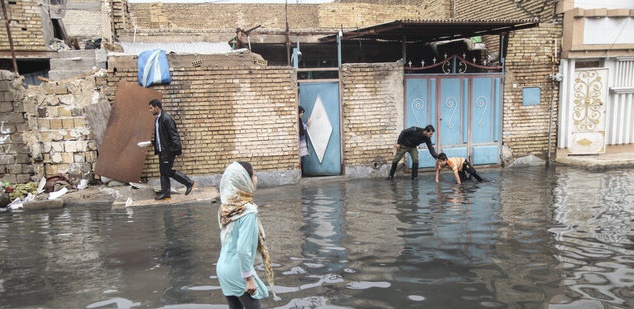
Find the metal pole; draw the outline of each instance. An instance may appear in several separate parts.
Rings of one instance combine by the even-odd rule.
[[[555,74],[555,70],[557,47],[557,39],[555,39],[554,42],[553,54],[551,58],[551,76],[550,74],[551,82],[551,100],[549,110],[550,115],[549,115],[548,138],[548,148],[547,159],[547,163],[549,166],[551,162],[552,142],[553,118],[553,109],[555,98],[555,82],[556,78]]]
[[[9,21],[6,7],[5,0],[0,0],[2,4],[2,8],[4,16],[8,39],[10,46],[10,50],[11,52],[14,71],[17,74],[19,74],[18,69],[15,53],[11,34]]]
[[[337,38],[337,43],[338,61],[338,68],[341,69],[342,65],[342,59],[341,50],[342,38],[343,34],[342,31],[342,27],[341,29],[338,33]]]
[[[286,43],[285,41],[286,46],[287,58],[287,66],[291,66],[291,44],[289,35],[288,14],[288,1],[286,0],[285,3],[285,27],[286,25],[285,33],[285,37]]]

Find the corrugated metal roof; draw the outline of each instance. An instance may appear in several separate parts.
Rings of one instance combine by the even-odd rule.
[[[471,37],[490,34],[498,34],[506,32],[534,27],[538,25],[540,19],[533,19],[488,20],[474,19],[469,20],[463,19],[433,20],[400,20],[346,32],[344,32],[342,40],[363,40],[386,41],[401,42],[406,39],[409,42],[415,41],[430,42]],[[333,42],[337,40],[337,35],[330,35],[319,39],[322,42]]]
[[[231,46],[226,42],[162,42],[158,43],[140,42],[119,42],[124,51],[123,54],[133,54],[137,55],[141,52],[149,50],[160,49],[164,50],[168,53],[185,54],[223,54],[232,52]]]

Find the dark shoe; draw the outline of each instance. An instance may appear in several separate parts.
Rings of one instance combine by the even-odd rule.
[[[154,199],[157,200],[170,200],[171,198],[170,196],[162,194],[158,194],[160,195],[156,195]]]
[[[196,183],[197,182],[193,181],[190,186],[188,186],[186,191],[185,194],[186,195],[190,194],[192,190]]]

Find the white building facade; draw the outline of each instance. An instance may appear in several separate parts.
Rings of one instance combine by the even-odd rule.
[[[561,44],[561,59],[559,73],[551,77],[561,83],[560,93],[558,147],[566,149],[572,154],[597,154],[604,153],[607,147],[634,144],[634,0],[597,1],[589,0],[564,0],[557,3],[557,12],[563,14],[564,32]]]

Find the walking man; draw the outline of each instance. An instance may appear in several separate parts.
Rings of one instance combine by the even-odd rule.
[[[451,169],[454,173],[457,184],[461,184],[461,182],[466,180],[470,178],[467,177],[465,172],[469,173],[471,177],[472,175],[478,182],[482,182],[483,180],[477,173],[475,169],[472,165],[467,159],[458,157],[454,157],[448,158],[445,153],[439,153],[438,156],[436,166],[436,182],[439,182],[440,170],[445,167]]]
[[[194,181],[182,173],[172,169],[175,157],[182,154],[182,149],[179,134],[175,123],[172,117],[163,111],[161,100],[154,99],[149,102],[150,110],[156,117],[153,144],[156,153],[159,157],[159,162],[161,189],[161,193],[154,198],[160,200],[169,200],[171,196],[171,190],[170,177],[182,184],[186,186],[186,190],[185,195],[188,195],[192,190],[195,184]]]
[[[435,131],[434,127],[432,125],[428,125],[424,128],[413,126],[403,130],[399,135],[395,147],[397,151],[392,162],[390,173],[387,179],[392,181],[397,168],[398,163],[405,154],[405,153],[409,153],[412,160],[412,171],[411,176],[412,180],[417,180],[419,160],[417,147],[421,144],[425,143],[431,155],[435,159],[437,159],[437,155],[431,141],[431,138]]]

